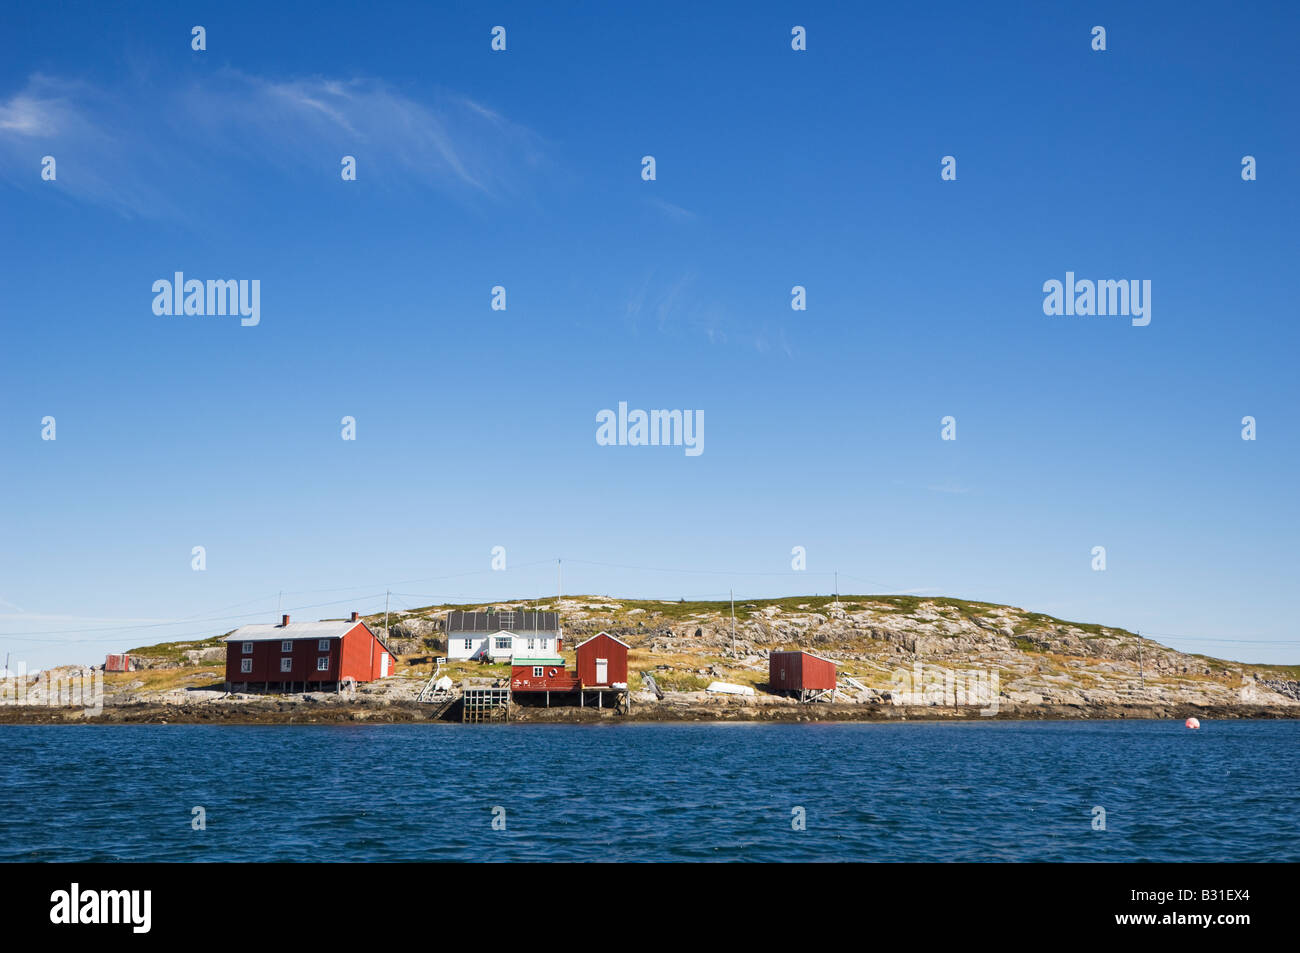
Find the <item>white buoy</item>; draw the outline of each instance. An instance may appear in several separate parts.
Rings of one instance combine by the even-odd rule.
[[[1186,719],[1185,726],[1189,729],[1200,729],[1200,723],[1198,719],[1194,717],[1190,717]]]

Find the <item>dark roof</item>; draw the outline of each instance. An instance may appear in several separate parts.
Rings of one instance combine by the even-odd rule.
[[[559,614],[555,612],[517,611],[506,610],[495,612],[476,612],[454,611],[449,612],[446,631],[450,634],[461,632],[480,632],[489,633],[505,630],[513,633],[532,632],[559,632]]]

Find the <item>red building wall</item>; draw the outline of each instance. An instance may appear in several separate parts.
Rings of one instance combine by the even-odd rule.
[[[342,662],[341,677],[353,677],[359,682],[373,681],[381,677],[382,658],[386,651],[376,637],[364,623],[359,622],[343,638]],[[393,674],[396,660],[390,655],[389,659],[388,674]]]
[[[515,692],[532,692],[555,691],[563,692],[576,691],[578,687],[578,680],[576,674],[567,670],[562,663],[555,665],[544,665],[542,678],[534,677],[532,665],[512,665],[511,689]]]
[[[288,654],[282,651],[281,640],[252,642],[252,654],[243,653],[243,642],[227,642],[226,680],[230,682],[333,682],[338,680],[339,640],[328,640],[329,651],[319,651],[317,638],[291,640],[292,649]],[[328,656],[331,662],[327,671],[317,671],[317,657]],[[292,659],[291,671],[282,673],[280,663],[285,656]],[[241,671],[241,661],[252,658],[252,672]]]
[[[233,683],[266,683],[287,682],[332,683],[349,676],[360,682],[372,681],[380,677],[382,656],[386,652],[364,623],[359,622],[340,639],[328,639],[328,651],[320,651],[317,638],[302,638],[290,639],[292,649],[289,653],[282,652],[282,639],[252,641],[252,654],[243,653],[243,641],[227,642],[226,681]],[[317,670],[317,659],[323,656],[330,658],[329,667],[323,671]],[[292,658],[291,671],[281,672],[281,658]],[[243,672],[240,665],[244,659],[252,659],[252,672]],[[393,673],[395,661],[390,655],[389,674]]]
[[[776,691],[827,690],[836,688],[836,667],[834,663],[802,651],[770,652],[769,659],[769,689]]]
[[[584,688],[608,687],[614,683],[628,683],[628,648],[606,633],[601,633],[578,647],[576,669],[578,677]],[[603,658],[608,660],[607,681],[599,684],[596,679],[596,658]]]

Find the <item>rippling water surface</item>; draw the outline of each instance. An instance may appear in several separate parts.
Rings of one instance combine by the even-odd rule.
[[[670,725],[156,726],[0,727],[0,860],[628,860],[1129,861],[1300,860],[1300,721],[1210,722],[1191,732],[1175,721],[927,724]],[[206,808],[206,831],[190,828],[194,806]],[[1093,807],[1105,808],[1106,831],[1093,830]],[[496,807],[504,808],[506,830],[491,827]],[[797,807],[805,811],[806,830],[792,829]]]

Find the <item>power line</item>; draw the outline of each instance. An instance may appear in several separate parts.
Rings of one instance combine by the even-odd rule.
[[[64,634],[77,634],[89,632],[112,632],[135,631],[189,624],[199,624],[228,621],[234,619],[244,619],[248,617],[248,612],[234,615],[207,618],[185,617],[175,620],[153,623],[87,629],[83,628],[21,632],[0,632],[0,639],[30,636],[50,636]],[[376,599],[384,593],[378,593],[334,601],[289,607],[291,612],[351,603],[367,599]],[[53,640],[71,643],[78,640]],[[81,640],[85,641],[106,641],[104,640]],[[24,639],[29,642],[34,639]]]

